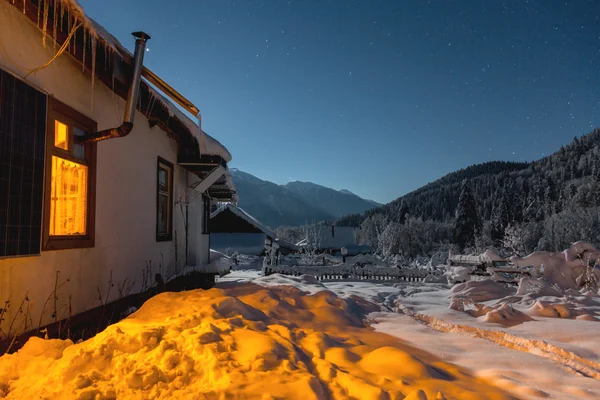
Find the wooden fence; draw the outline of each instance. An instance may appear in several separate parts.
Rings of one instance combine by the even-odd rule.
[[[382,267],[368,266],[363,267],[343,264],[341,265],[327,267],[319,266],[309,266],[299,265],[291,266],[287,265],[269,266],[263,267],[263,272],[265,276],[277,273],[284,275],[298,276],[305,275],[312,275],[318,280],[322,281],[327,280],[355,280],[392,281],[405,281],[418,282],[423,280],[426,276],[432,274],[428,270],[412,268]]]

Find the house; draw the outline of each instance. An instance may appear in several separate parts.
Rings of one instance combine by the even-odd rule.
[[[300,249],[306,249],[313,246],[317,252],[326,252],[332,254],[340,253],[342,248],[346,248],[348,255],[368,254],[373,252],[370,246],[361,246],[356,243],[356,229],[352,227],[345,227],[332,225],[328,226],[324,225],[318,225],[307,228],[307,237],[296,244]]]
[[[198,108],[142,64],[148,35],[135,32],[135,51],[133,55],[111,35],[86,15],[75,0],[20,1],[0,0],[0,303],[11,305],[2,312],[1,332],[24,331],[82,313],[175,277],[190,266],[205,272],[209,281],[217,271],[211,269],[208,224],[211,201],[235,201],[236,195],[227,166],[232,156],[224,146],[205,132],[183,110],[199,118]]]
[[[210,247],[216,250],[227,254],[235,252],[245,254],[261,255],[264,253],[265,239],[279,243],[279,251],[283,254],[287,254],[298,251],[297,246],[284,240],[278,238],[275,232],[258,220],[244,210],[230,203],[225,203],[211,214],[209,230],[210,232]]]

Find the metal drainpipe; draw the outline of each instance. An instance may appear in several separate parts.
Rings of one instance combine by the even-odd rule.
[[[146,47],[146,42],[150,39],[149,35],[143,32],[133,32],[132,34],[136,39],[133,61],[133,70],[132,81],[128,91],[127,99],[123,123],[118,127],[106,129],[96,133],[92,133],[82,138],[81,142],[85,143],[92,142],[97,142],[113,138],[123,137],[127,135],[132,131],[136,108],[138,100],[143,62],[144,55]]]

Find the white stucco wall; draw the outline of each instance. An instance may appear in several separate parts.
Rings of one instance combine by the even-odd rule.
[[[112,271],[112,286],[109,301],[120,297],[118,287],[124,280],[135,281],[133,292],[141,290],[143,269],[150,262],[153,269],[150,278],[153,284],[155,273],[160,272],[166,277],[185,267],[185,237],[182,214],[178,204],[173,207],[173,228],[178,244],[178,266],[175,265],[175,241],[155,242],[157,156],[161,157],[176,165],[177,145],[158,127],[150,128],[147,119],[138,111],[133,131],[126,137],[104,141],[97,144],[95,248],[44,252],[39,256],[0,259],[0,303],[10,299],[12,306],[3,324],[9,323],[26,293],[30,299],[32,319],[36,328],[41,315],[43,324],[52,322],[53,302],[49,301],[44,310],[44,303],[54,290],[57,271],[59,284],[57,313],[59,319],[68,317],[69,301],[74,314],[100,305],[98,289],[105,297]],[[99,130],[121,125],[125,101],[114,94],[98,80],[95,85],[93,111],[91,107],[91,78],[67,55],[62,55],[49,67],[28,77],[27,83],[54,97],[97,122]],[[8,55],[0,49],[0,68],[23,78],[27,71],[45,63],[53,57],[52,41],[48,40],[47,49],[43,49],[41,32],[21,13],[6,1],[0,1],[0,39]],[[176,166],[174,173],[174,200],[184,192],[188,178],[188,172]],[[191,220],[190,224],[201,224],[201,215]]]

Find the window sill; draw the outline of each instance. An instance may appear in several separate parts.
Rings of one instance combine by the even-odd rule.
[[[0,256],[0,261],[15,259],[30,258],[37,258],[41,257],[41,253],[37,253],[39,254],[17,255],[12,255]]]
[[[83,237],[71,238],[73,237],[56,237],[48,240],[43,246],[42,251],[51,251],[72,249],[93,248],[95,245],[93,238]]]
[[[172,235],[161,235],[157,235],[156,238],[156,242],[168,242],[172,241]]]

